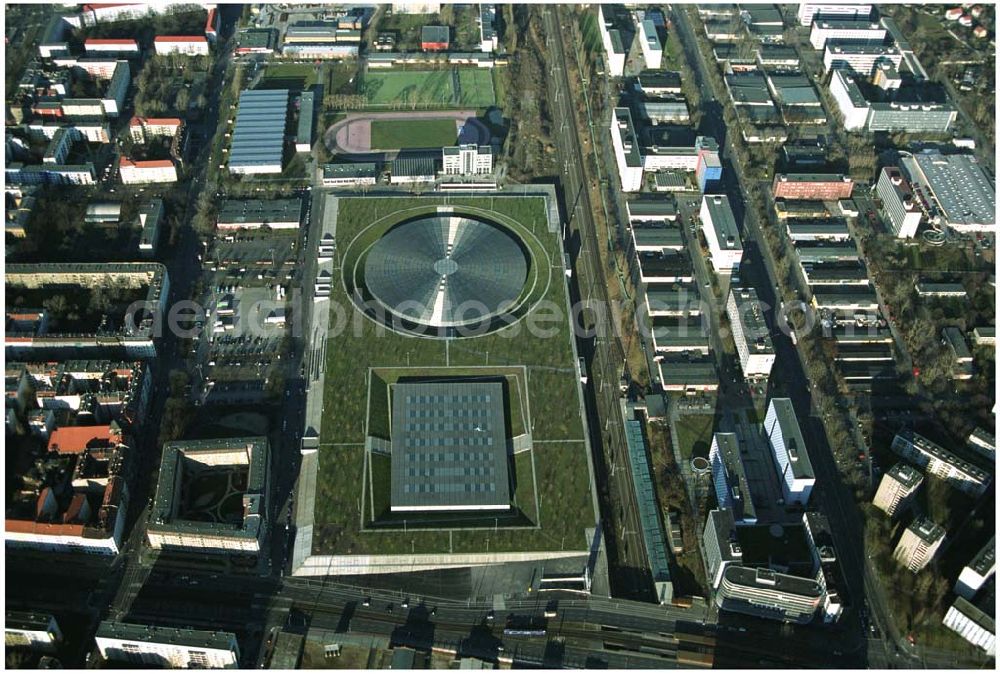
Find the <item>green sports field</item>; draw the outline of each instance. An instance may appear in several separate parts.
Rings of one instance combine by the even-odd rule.
[[[371,148],[380,150],[393,149],[436,148],[455,145],[458,133],[456,121],[452,119],[440,119],[408,120],[399,119],[397,120],[376,120],[371,123]]]
[[[492,74],[489,70],[452,68],[432,71],[367,71],[361,83],[360,90],[370,106],[431,108],[452,107],[488,107],[496,103]]]

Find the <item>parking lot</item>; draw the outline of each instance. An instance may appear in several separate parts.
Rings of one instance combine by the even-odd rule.
[[[217,240],[204,261],[206,284],[220,293],[231,287],[270,287],[276,284],[289,285],[295,280],[296,257],[298,244],[295,236],[287,233],[256,232],[225,234]]]

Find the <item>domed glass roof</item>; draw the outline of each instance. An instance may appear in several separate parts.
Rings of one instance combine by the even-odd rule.
[[[365,262],[365,278],[368,291],[392,314],[430,327],[454,327],[473,324],[510,309],[519,297],[527,276],[528,264],[524,251],[513,233],[493,223],[459,215],[435,215],[408,221],[393,228],[371,247]]]

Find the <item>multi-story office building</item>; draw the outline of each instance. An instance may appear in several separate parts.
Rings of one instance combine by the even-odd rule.
[[[708,514],[703,534],[703,541],[710,584],[714,588],[718,587],[722,579],[722,575],[726,568],[732,565],[739,565],[742,561],[742,550],[736,535],[735,522],[732,510],[712,510]]]
[[[839,174],[822,174],[805,173],[801,174],[776,174],[772,186],[774,199],[815,200],[826,201],[851,198],[854,183],[850,177]]]
[[[891,445],[892,450],[904,458],[923,468],[929,473],[948,482],[953,487],[974,496],[980,496],[989,485],[992,479],[988,472],[964,460],[937,444],[907,428],[895,436]]]
[[[493,154],[491,146],[478,146],[474,144],[462,144],[464,145],[446,147],[442,148],[443,170],[444,175],[490,175],[493,170]]]
[[[877,185],[877,193],[882,203],[883,210],[889,221],[893,234],[899,238],[912,238],[916,236],[917,229],[923,220],[923,212],[916,200],[909,182],[903,175],[899,168],[890,166],[882,169]]]
[[[925,517],[920,517],[912,522],[903,533],[893,554],[894,558],[902,565],[914,573],[919,571],[932,561],[945,537],[945,529]]]
[[[765,418],[764,429],[778,466],[784,498],[787,503],[807,504],[815,482],[815,475],[795,413],[791,400],[787,398],[771,398]]]
[[[943,622],[945,626],[957,633],[968,642],[980,648],[991,657],[995,656],[995,646],[996,642],[994,613],[995,607],[984,601],[978,602],[980,606],[975,605],[962,597],[958,597],[945,615]]]
[[[49,143],[43,155],[43,164],[52,164],[59,165],[63,164],[68,156],[73,143],[73,134],[70,129],[63,127],[58,130]]]
[[[739,230],[727,196],[723,195],[704,195],[699,215],[702,223],[702,230],[707,241],[713,267],[717,273],[731,273],[741,262],[743,251]]]
[[[892,101],[873,102],[866,99],[851,74],[846,70],[834,69],[829,86],[831,95],[834,99],[844,119],[844,129],[850,131],[857,130],[920,133],[943,133],[949,130],[957,117],[957,109],[949,103],[934,103],[930,102],[908,103]]]
[[[898,69],[902,61],[902,53],[894,46],[890,46],[874,44],[844,44],[831,41],[826,44],[824,52],[824,64],[826,73],[833,69],[845,69],[862,76],[870,77],[878,65],[889,64]]]
[[[821,605],[825,593],[821,585],[814,579],[784,574],[765,568],[748,568],[734,565],[725,568],[716,596],[716,602],[720,609],[805,625],[812,621]]]
[[[610,132],[617,163],[621,185],[624,192],[637,192],[642,188],[643,162],[631,114],[628,108],[618,107],[613,110],[611,119]]]
[[[97,647],[102,657],[111,661],[159,668],[233,669],[238,667],[240,654],[235,635],[227,632],[215,632],[109,621],[102,621],[99,626],[95,638]]]
[[[891,517],[907,507],[917,492],[923,480],[923,476],[919,471],[905,463],[898,463],[884,474],[873,500],[873,505],[881,510]]]
[[[944,133],[950,130],[957,117],[958,111],[951,103],[912,103],[890,102],[870,102],[866,129],[870,132],[892,132],[899,131],[911,133]]]
[[[801,3],[798,7],[797,18],[801,26],[811,26],[814,20],[818,18],[861,19],[867,19],[871,16],[872,4],[852,3]]]
[[[954,592],[971,602],[979,591],[994,574],[996,569],[995,560],[995,536],[993,536],[978,552],[961,571],[954,587]]]
[[[5,616],[5,645],[9,648],[26,648],[31,650],[50,653],[55,651],[62,642],[63,635],[55,617],[50,614],[7,610]]]
[[[742,370],[745,377],[769,377],[775,358],[773,344],[764,317],[762,307],[754,288],[731,288],[726,308],[730,326],[739,356]]]
[[[808,512],[803,514],[803,523],[809,539],[815,571],[815,578],[824,590],[824,597],[821,605],[823,621],[829,623],[839,620],[849,602],[843,571],[838,559],[828,519],[821,512]]]
[[[817,19],[813,22],[810,37],[810,42],[815,49],[819,50],[824,48],[828,40],[852,43],[864,42],[879,43],[884,41],[887,30],[876,21],[872,21],[867,17],[850,19]]]
[[[601,38],[608,60],[609,74],[614,77],[621,77],[624,73],[625,61],[630,50],[634,37],[631,18],[629,12],[622,4],[603,4],[598,6],[599,13],[598,22]]]
[[[995,437],[982,428],[976,428],[970,434],[967,439],[967,444],[971,449],[990,461],[995,461]],[[975,342],[979,343],[983,340],[976,332],[982,329],[978,328],[973,331]],[[993,343],[995,343],[995,327],[994,330]]]
[[[715,433],[708,457],[712,468],[714,486],[719,509],[731,511],[735,522],[742,524],[753,524],[757,522],[756,510],[753,504],[741,457],[738,438],[735,433]]]
[[[902,78],[897,67],[893,63],[887,62],[877,62],[874,67],[874,73],[872,79],[872,84],[880,89],[884,91],[899,90],[902,85]]]
[[[637,21],[638,37],[646,69],[658,69],[661,65],[663,53],[663,47],[658,35],[654,22],[649,19],[643,18]]]
[[[869,103],[864,97],[852,76],[846,71],[837,69],[832,72],[829,88],[831,95],[836,103],[843,118],[845,130],[852,131],[864,129],[867,123],[870,109]]]

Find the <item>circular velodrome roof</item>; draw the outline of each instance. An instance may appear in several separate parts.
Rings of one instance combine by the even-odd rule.
[[[423,325],[434,327],[456,327],[475,324],[510,309],[519,297],[526,281],[528,264],[525,253],[513,232],[487,221],[456,215],[434,215],[407,221],[390,230],[372,246],[365,262],[365,283],[372,296],[392,314]]]

